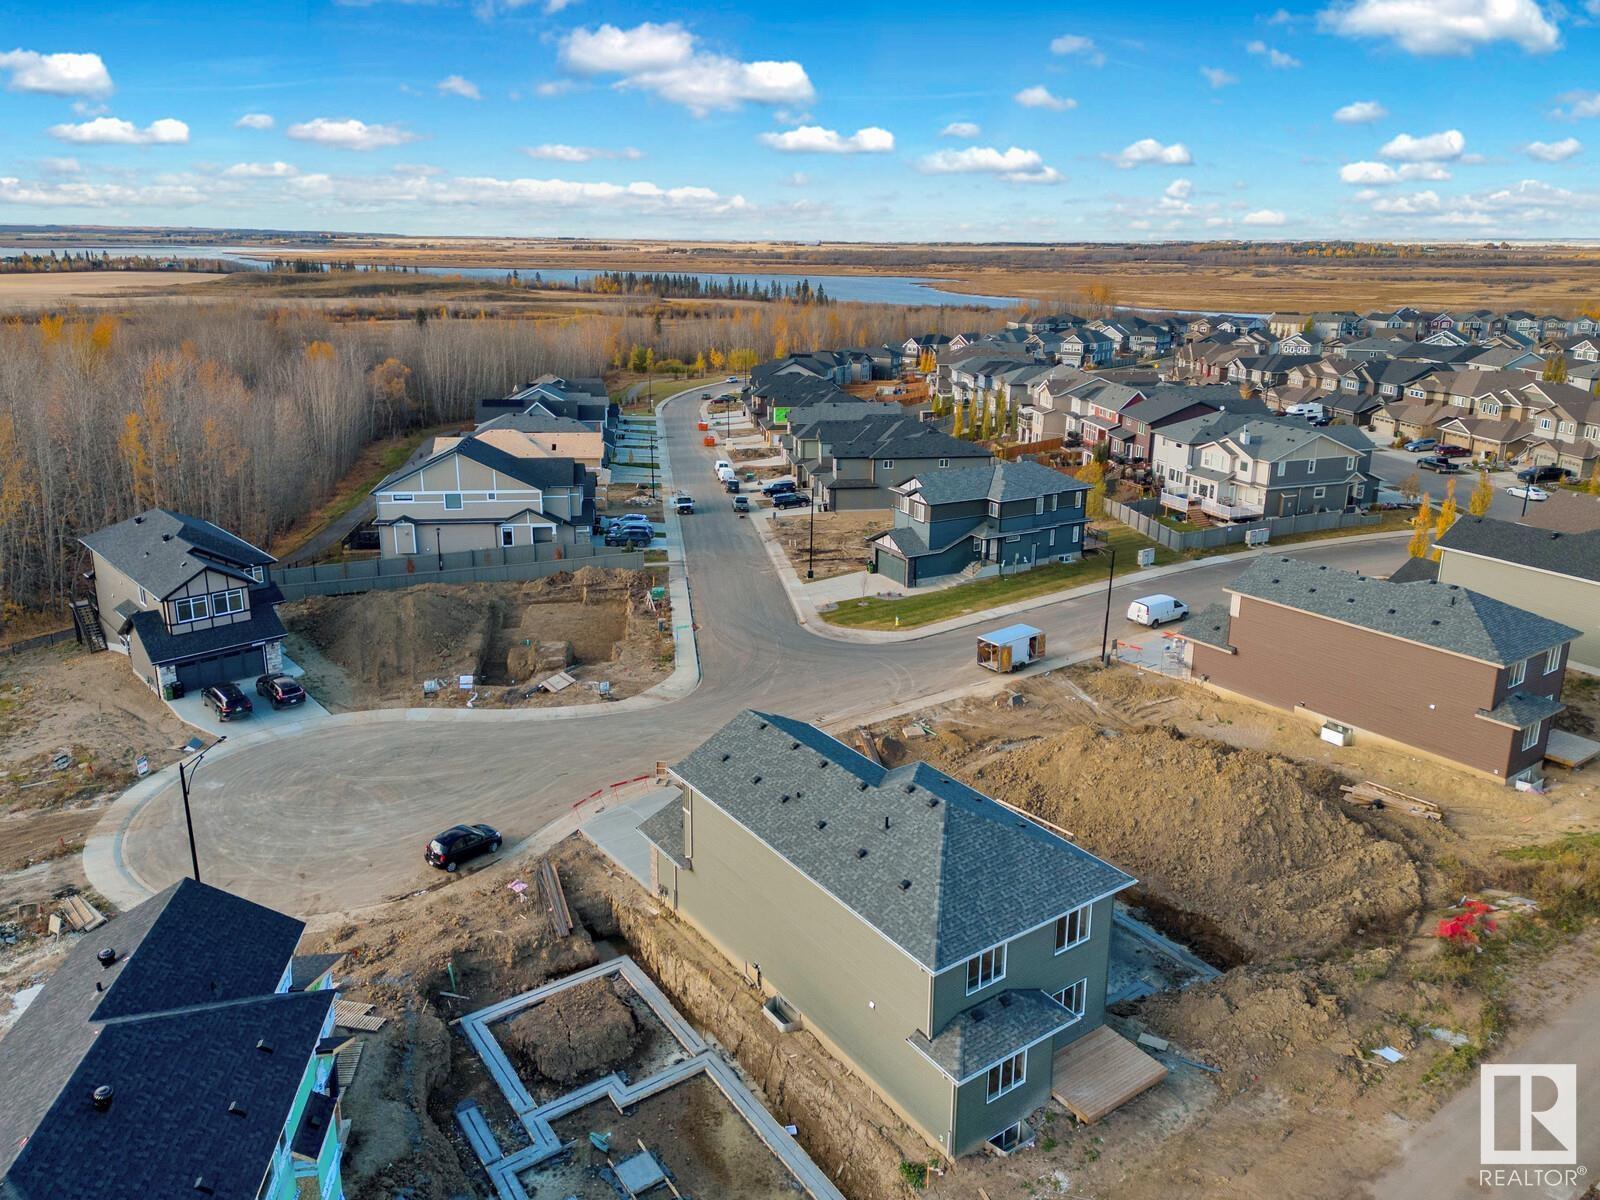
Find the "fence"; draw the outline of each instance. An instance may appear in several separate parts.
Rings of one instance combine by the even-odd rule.
[[[18,640],[0,647],[0,656],[4,656],[22,653],[26,651],[74,640],[76,634],[72,627]]]
[[[1162,511],[1159,502],[1151,500],[1136,501],[1129,505],[1107,500],[1105,507],[1107,515],[1171,550],[1179,552],[1246,543],[1250,531],[1266,530],[1269,540],[1298,534],[1376,526],[1380,520],[1379,515],[1337,511],[1264,518],[1252,522],[1185,531],[1175,530],[1156,519],[1154,514]]]
[[[350,594],[373,590],[402,588],[428,583],[521,582],[587,567],[640,569],[645,565],[642,552],[577,544],[538,543],[534,545],[330,563],[274,570],[271,576],[289,602],[315,595]]]

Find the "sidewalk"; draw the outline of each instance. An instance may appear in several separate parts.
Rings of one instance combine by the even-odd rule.
[[[816,595],[799,577],[775,539],[763,534],[763,543],[789,599],[799,624],[815,635],[838,641],[875,644],[918,640],[970,626],[997,622],[1007,617],[1106,591],[1104,580],[904,630],[863,630],[829,624],[819,611]],[[1223,563],[1245,563],[1258,556],[1295,551],[1296,547],[1269,546],[1119,574],[1117,587],[1135,578],[1144,583]],[[1310,545],[1342,545],[1410,537],[1405,530],[1321,540]]]

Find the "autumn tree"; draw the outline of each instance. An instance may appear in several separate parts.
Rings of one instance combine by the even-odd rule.
[[[1413,533],[1407,548],[1408,555],[1412,558],[1425,558],[1429,556],[1431,548],[1431,537],[1433,529],[1433,516],[1430,496],[1424,493],[1417,513],[1412,522]]]
[[[1468,512],[1475,517],[1482,517],[1488,513],[1493,503],[1495,492],[1487,471],[1480,471],[1475,485],[1468,499]]]
[[[1457,519],[1458,512],[1455,494],[1456,480],[1452,478],[1447,483],[1446,494],[1440,506],[1433,530],[1433,536],[1435,541],[1443,537]],[[1431,556],[1434,561],[1439,561],[1443,552],[1433,549]]]
[[[1079,481],[1090,485],[1086,500],[1086,511],[1089,518],[1093,519],[1105,516],[1105,504],[1107,489],[1105,474],[1105,465],[1100,459],[1092,459],[1078,470],[1076,476]]]
[[[1556,353],[1546,360],[1541,376],[1542,381],[1558,383],[1566,383],[1569,376],[1569,370],[1565,358],[1560,353]]]

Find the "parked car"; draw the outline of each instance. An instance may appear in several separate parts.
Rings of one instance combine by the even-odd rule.
[[[1434,450],[1438,443],[1436,438],[1418,438],[1405,443],[1403,449],[1409,452],[1419,453]]]
[[[740,493],[740,485],[737,478],[728,478],[723,481],[724,490],[729,494],[736,494]]]
[[[604,536],[604,545],[612,547],[648,547],[653,539],[653,533],[648,527],[632,526],[619,526],[608,530]]]
[[[1507,488],[1508,494],[1516,498],[1532,501],[1546,501],[1551,494],[1544,489],[1532,484],[1519,484]]]
[[[700,393],[700,401],[708,401],[712,398],[710,392]]]
[[[1326,427],[1332,423],[1332,419],[1327,416],[1308,416],[1306,419],[1311,426],[1319,428]]]
[[[1541,466],[1526,468],[1517,472],[1516,478],[1523,483],[1539,483],[1555,481],[1560,481],[1566,478],[1569,472],[1556,465],[1552,464]]]
[[[738,376],[730,376],[725,379],[724,383],[738,383],[739,381]]]
[[[220,721],[230,721],[239,717],[248,717],[253,711],[253,704],[237,685],[230,681],[209,686],[202,692],[203,703],[213,709]]]
[[[762,487],[762,494],[770,497],[783,493],[796,491],[796,481],[791,478],[783,478],[770,481]]]
[[[269,673],[259,676],[256,681],[255,689],[258,695],[267,698],[275,710],[303,703],[307,696],[302,686],[290,676]]]
[[[772,506],[776,509],[787,509],[808,506],[811,502],[809,495],[791,490],[778,493],[772,497]]]
[[[723,459],[717,459],[714,464],[714,474],[720,475],[725,470],[732,471],[732,465],[730,461]]]
[[[1300,416],[1310,421],[1327,415],[1327,410],[1323,405],[1317,402],[1308,402],[1288,406],[1283,411],[1284,416]]]
[[[694,511],[694,501],[687,495],[680,495],[673,498],[672,504],[674,512],[679,515],[691,515]]]
[[[461,864],[482,854],[495,852],[500,848],[502,838],[499,832],[488,824],[458,825],[446,830],[427,843],[424,854],[425,860],[428,864],[452,873],[456,872]]]
[[[1458,458],[1471,456],[1470,449],[1463,447],[1446,445],[1437,447],[1435,454],[1440,457]]]
[[[613,530],[622,527],[641,527],[647,530],[654,530],[649,518],[646,514],[630,513],[612,520],[606,528]]]
[[[732,502],[733,511],[742,514],[748,514],[751,510],[751,505],[748,497],[744,495],[736,495]]]
[[[1189,614],[1188,605],[1170,595],[1156,594],[1136,599],[1129,604],[1126,617],[1130,621],[1153,628],[1165,623],[1184,620]]]
[[[1442,473],[1459,473],[1460,467],[1450,458],[1434,455],[1421,457],[1417,461],[1418,469]]]

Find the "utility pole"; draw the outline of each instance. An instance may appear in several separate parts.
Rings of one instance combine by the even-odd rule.
[[[209,745],[200,750],[191,760],[179,762],[180,784],[190,850],[191,854],[192,876],[196,882],[200,882],[197,852],[191,813],[189,786],[205,755],[212,749],[226,740],[226,735],[222,735]]]
[[[1109,638],[1109,620],[1111,609],[1112,589],[1114,580],[1116,552],[1115,546],[1108,547],[1110,554],[1110,563],[1105,602],[1101,658],[1102,664],[1106,666],[1109,662],[1108,654]]]
[[[814,579],[815,527],[815,522],[816,501],[814,497],[809,507],[809,542],[807,579]]]

